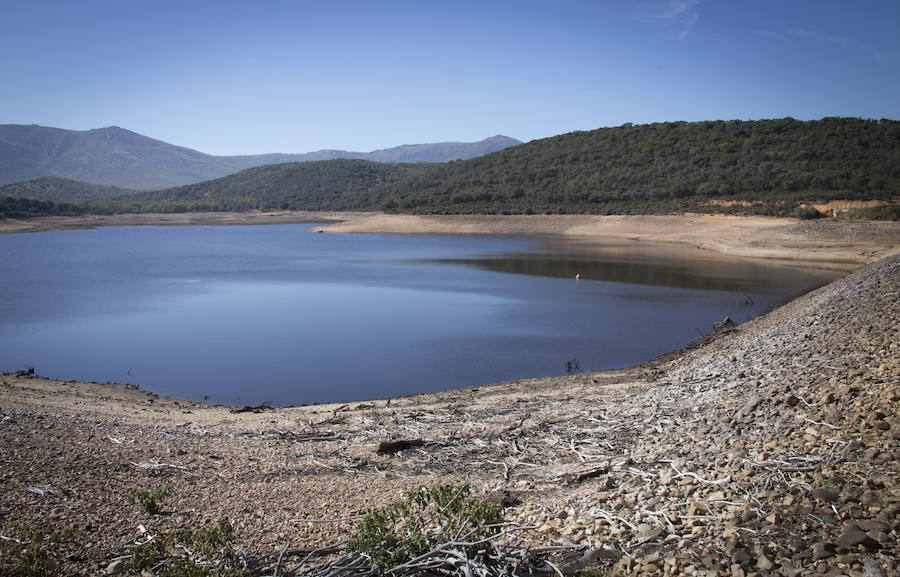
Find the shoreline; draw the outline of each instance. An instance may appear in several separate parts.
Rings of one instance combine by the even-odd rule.
[[[829,219],[806,221],[789,218],[690,214],[633,216],[550,215],[418,215],[354,212],[252,211],[232,213],[196,213],[63,216],[26,219],[0,219],[0,234],[26,233],[86,229],[110,226],[202,226],[292,224],[312,224],[311,231],[328,233],[496,235],[551,236],[589,243],[606,242],[640,242],[674,244],[741,258],[770,260],[793,266],[807,266],[849,271],[900,251],[900,222],[882,221],[837,221]]]
[[[658,243],[682,245],[735,257],[779,261],[793,265],[835,268],[848,271],[860,266],[900,252],[900,222],[856,222],[825,219],[806,221],[790,218],[690,214],[676,215],[613,215],[609,216],[577,215],[400,215],[382,213],[356,217],[325,226],[313,227],[315,231],[339,233],[456,234],[493,234],[558,236],[586,242],[619,241]]]
[[[93,229],[103,227],[142,226],[206,226],[333,223],[349,218],[362,218],[374,214],[365,212],[293,211],[247,211],[245,212],[196,212],[174,213],[145,213],[105,215],[57,216],[36,217],[23,219],[0,219],[0,234],[11,234]]]

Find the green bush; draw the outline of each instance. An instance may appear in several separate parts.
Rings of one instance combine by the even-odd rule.
[[[59,551],[62,545],[73,542],[77,536],[76,532],[70,529],[59,531],[49,529],[45,527],[26,527],[20,530],[16,539],[0,541],[0,568],[9,566],[7,560],[11,561],[16,571],[16,575],[23,577],[42,577],[55,574],[58,567],[57,559],[62,557]]]
[[[825,215],[813,206],[802,205],[795,208],[792,213],[793,217],[805,220],[820,219]]]
[[[149,491],[143,490],[138,490],[130,492],[125,496],[130,504],[139,504],[144,511],[150,515],[158,515],[161,511],[160,506],[160,502],[169,496],[170,492],[170,488],[156,488]]]
[[[408,492],[404,497],[383,508],[371,511],[365,515],[356,533],[348,543],[348,550],[362,553],[368,556],[379,570],[384,571],[422,555],[441,543],[453,541],[472,543],[498,534],[502,520],[502,506],[469,496],[469,486],[464,485],[457,487],[437,484]],[[472,546],[466,548],[468,554],[474,555],[480,547]]]
[[[169,534],[161,534],[144,544],[133,548],[125,567],[129,572],[139,573],[152,567],[157,577],[244,577],[250,572],[238,562],[231,547],[234,535],[229,520],[222,518],[213,527],[194,530],[181,529]]]

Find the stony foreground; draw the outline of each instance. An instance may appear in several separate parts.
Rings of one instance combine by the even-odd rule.
[[[398,497],[403,490],[436,482],[471,483],[475,492],[508,504],[506,518],[536,527],[529,535],[538,545],[573,543],[614,548],[623,554],[618,560],[602,561],[596,570],[623,575],[899,575],[900,563],[900,256],[890,257],[689,350],[631,369],[530,380],[382,401],[242,412],[161,398],[125,386],[58,382],[20,374],[0,374],[0,535],[10,538],[33,526],[74,529],[80,537],[58,549],[63,574],[103,575],[141,532],[201,526],[226,516],[234,523],[237,541],[256,551],[338,543],[351,534],[360,513]],[[130,491],[170,487],[163,515],[149,515],[127,501]],[[0,572],[10,572],[10,558],[3,558]]]
[[[900,571],[900,414],[900,323],[900,260],[893,258],[790,304],[741,329],[657,369],[657,385],[631,398],[629,406],[589,413],[582,438],[573,439],[572,451],[623,455],[580,466],[568,474],[572,484],[590,474],[582,497],[566,498],[557,519],[546,522],[541,529],[569,536],[618,543],[635,558],[624,558],[622,565],[634,572],[713,575],[897,575]]]

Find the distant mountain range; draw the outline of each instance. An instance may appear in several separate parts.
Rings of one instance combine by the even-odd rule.
[[[340,159],[362,159],[377,162],[433,163],[469,159],[520,144],[519,140],[499,135],[475,143],[453,142],[407,145],[365,153],[337,150],[325,150],[302,154],[268,154],[237,156],[214,156],[147,137],[119,127],[110,127],[84,131],[76,131],[33,125],[0,125],[0,185],[51,177],[59,177],[88,183],[134,190],[154,190],[206,181],[228,175],[248,168],[272,164]]]

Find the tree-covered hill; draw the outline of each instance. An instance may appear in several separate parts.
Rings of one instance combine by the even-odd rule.
[[[33,180],[8,184],[0,187],[0,197],[29,198],[39,200],[72,203],[111,198],[133,193],[133,191],[120,188],[86,183],[69,179],[56,177],[46,177]]]
[[[5,218],[27,218],[39,216],[74,215],[81,214],[83,211],[81,207],[67,203],[62,203],[51,201],[47,201],[29,198],[19,198],[8,196],[0,196],[0,219]]]
[[[422,175],[434,169],[436,165],[424,163],[408,164],[392,164],[353,159],[338,159],[325,161],[278,164],[252,168],[222,178],[195,184],[158,191],[134,194],[111,200],[90,203],[87,209],[98,212],[237,211],[257,209],[330,210],[372,210],[383,204],[384,198],[402,182]]]
[[[680,122],[616,127],[568,134],[532,142],[469,161],[446,164],[418,178],[404,182],[394,193],[399,210],[418,212],[566,212],[593,213],[618,212],[656,212],[704,206],[719,210],[759,203],[759,211],[771,213],[800,202],[835,199],[889,199],[900,196],[900,122],[833,118],[804,122],[788,119],[752,121]]]

